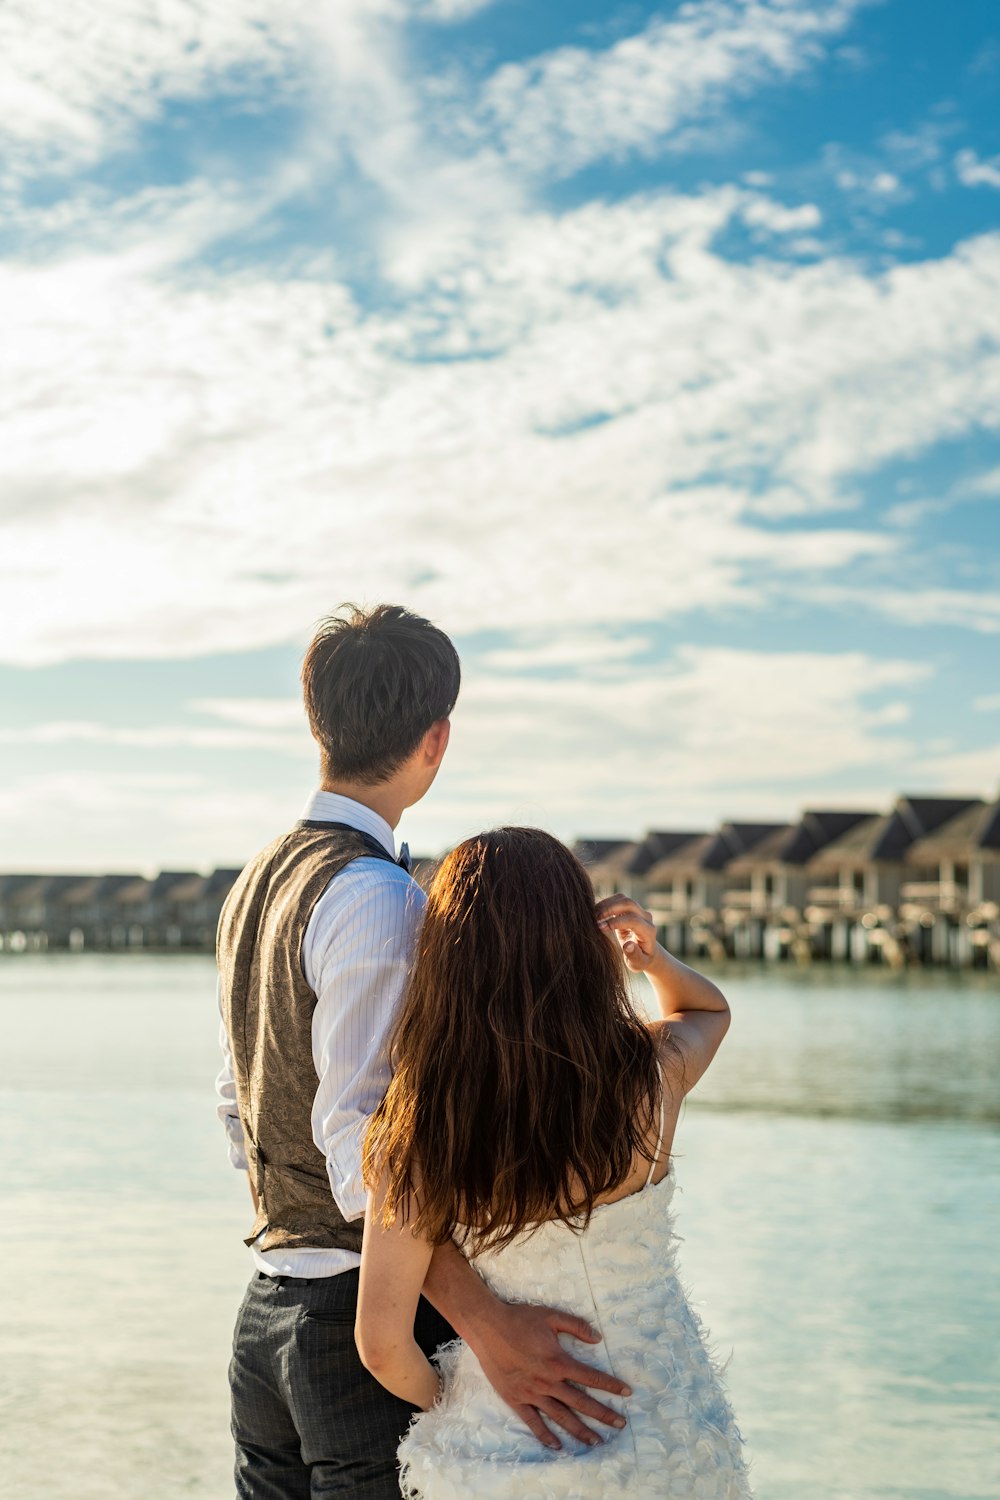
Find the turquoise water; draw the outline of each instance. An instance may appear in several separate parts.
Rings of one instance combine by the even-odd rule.
[[[682,1262],[691,1294],[729,1366],[730,1391],[751,1450],[757,1500],[995,1500],[1000,1493],[1000,986],[989,977],[730,969],[724,979],[735,1021],[723,1052],[685,1111],[676,1141]],[[0,1064],[3,1314],[0,1324],[0,1461],[4,1497],[56,1500],[223,1500],[230,1495],[226,1369],[231,1323],[248,1270],[241,1238],[248,1225],[246,1182],[229,1168],[213,1105],[216,1023],[212,967],[206,958],[122,956],[11,957],[0,962],[3,1046]]]

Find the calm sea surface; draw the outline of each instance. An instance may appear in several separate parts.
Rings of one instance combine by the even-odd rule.
[[[1000,1472],[1000,985],[990,977],[730,969],[723,979],[735,1022],[723,1052],[686,1110],[676,1141],[685,1280],[729,1367],[730,1391],[751,1450],[757,1500],[998,1500]],[[246,1180],[229,1168],[213,1106],[217,1027],[212,964],[201,957],[0,957],[0,1079],[3,1308],[0,1314],[0,1467],[4,1500],[228,1500],[231,1494],[226,1371],[231,1325],[249,1267],[240,1237],[248,1227]]]

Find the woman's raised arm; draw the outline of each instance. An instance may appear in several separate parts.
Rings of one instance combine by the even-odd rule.
[[[651,914],[626,895],[614,895],[597,903],[596,911],[599,924],[620,943],[625,964],[633,972],[646,974],[655,994],[662,1019],[651,1026],[671,1039],[669,1049],[662,1052],[662,1062],[676,1077],[684,1093],[689,1092],[708,1068],[728,1029],[732,1013],[724,996],[715,984],[668,953],[657,941]]]

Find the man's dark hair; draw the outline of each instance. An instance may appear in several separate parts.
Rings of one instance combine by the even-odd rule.
[[[332,779],[373,784],[387,780],[415,750],[432,724],[451,715],[460,686],[460,660],[450,638],[427,620],[397,605],[382,604],[368,610],[346,603],[322,622],[305,655],[301,673],[306,711],[313,734],[321,746],[324,773]]]

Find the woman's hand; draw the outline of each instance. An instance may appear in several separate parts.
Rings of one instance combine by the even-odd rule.
[[[661,951],[658,944],[652,914],[630,898],[617,894],[599,901],[596,906],[597,924],[619,943],[627,967],[633,972],[645,972],[654,964]]]
[[[661,1052],[661,1060],[684,1095],[698,1082],[714,1057],[729,1027],[730,1013],[726,999],[715,984],[668,953],[657,941],[652,914],[626,895],[617,894],[596,903],[596,915],[599,925],[620,943],[626,965],[631,971],[645,973],[652,987],[663,1020],[668,1024],[663,1039],[669,1038],[670,1050]]]

